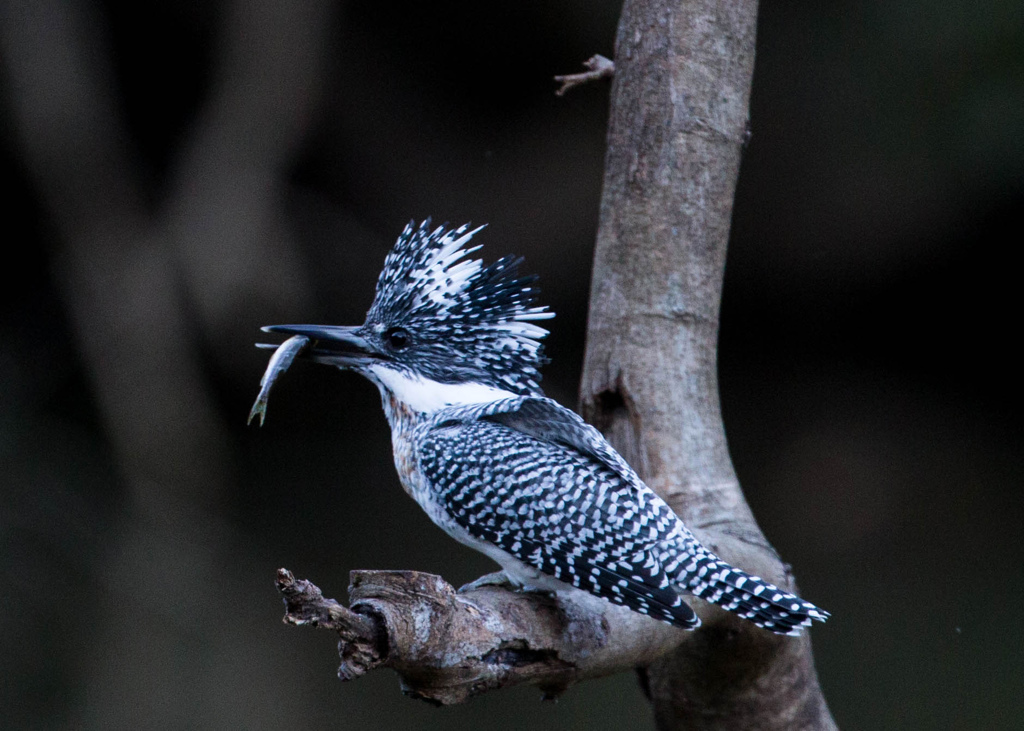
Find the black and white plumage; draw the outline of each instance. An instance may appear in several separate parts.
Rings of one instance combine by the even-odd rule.
[[[517,276],[518,259],[506,257],[489,266],[467,258],[466,244],[479,229],[431,230],[428,222],[407,226],[386,261],[366,323],[358,327],[302,325],[269,327],[264,330],[292,334],[290,351],[364,375],[378,386],[392,433],[395,461],[403,486],[441,528],[460,541],[497,560],[511,580],[526,587],[558,592],[578,589],[686,629],[699,626],[699,619],[682,598],[686,592],[712,602],[778,634],[794,634],[829,614],[802,599],[728,565],[701,545],[662,499],[649,489],[602,435],[573,412],[544,397],[539,386],[543,329],[531,323],[553,315],[535,304],[534,278]],[[263,383],[262,405],[280,367]]]

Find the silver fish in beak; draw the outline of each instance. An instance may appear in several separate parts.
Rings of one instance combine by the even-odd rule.
[[[258,344],[257,347],[264,348],[277,348],[270,359],[260,384],[261,388],[247,420],[248,426],[258,414],[260,427],[264,424],[270,390],[280,375],[289,368],[296,356],[301,353],[309,347],[310,339],[302,335],[296,335],[289,338],[278,346],[270,344]]]

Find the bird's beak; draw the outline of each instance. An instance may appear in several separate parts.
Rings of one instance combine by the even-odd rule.
[[[309,345],[301,351],[300,357],[305,357],[317,362],[333,365],[344,368],[356,368],[381,359],[383,355],[373,346],[371,342],[359,333],[360,328],[348,326],[302,325],[274,325],[261,328],[264,332],[269,332],[303,336],[309,339]],[[258,344],[262,348],[278,348],[276,344]]]

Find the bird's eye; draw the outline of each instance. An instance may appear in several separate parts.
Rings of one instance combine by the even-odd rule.
[[[409,333],[403,328],[397,327],[393,327],[386,332],[384,338],[388,345],[392,348],[398,350],[404,349],[408,345],[410,340]]]

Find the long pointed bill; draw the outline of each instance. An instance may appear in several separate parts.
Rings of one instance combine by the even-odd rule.
[[[275,349],[261,381],[261,389],[249,415],[248,424],[259,414],[261,427],[264,422],[270,390],[280,375],[287,370],[297,356],[307,357],[317,362],[335,365],[342,368],[357,368],[380,357],[367,340],[358,334],[355,327],[308,325],[281,325],[264,327],[262,331],[292,334],[290,338],[280,345],[260,343],[257,347]]]
[[[302,336],[308,339],[309,343],[308,347],[302,351],[301,355],[317,362],[333,365],[344,368],[352,368],[367,364],[380,358],[381,354],[373,347],[369,341],[358,333],[359,328],[350,326],[300,325],[275,325],[261,328],[264,332],[281,333],[296,336]],[[278,347],[261,344],[259,347]]]

